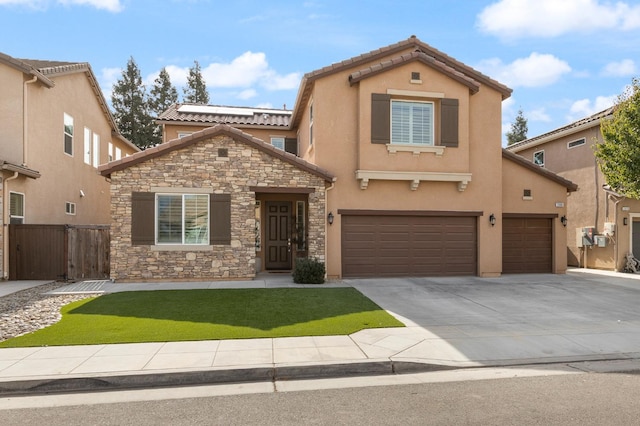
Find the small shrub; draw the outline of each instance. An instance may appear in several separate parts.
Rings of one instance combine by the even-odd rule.
[[[324,283],[325,269],[325,264],[314,258],[298,258],[295,262],[295,266],[293,272],[293,279],[295,283],[302,284],[320,284]]]

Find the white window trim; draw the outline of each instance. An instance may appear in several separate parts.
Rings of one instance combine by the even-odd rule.
[[[97,168],[99,166],[100,162],[100,135],[95,133],[93,133],[92,144],[92,158],[93,166]]]
[[[11,219],[16,218],[21,219],[23,224],[25,223],[26,211],[26,198],[25,193],[23,193],[15,191],[9,191],[9,223],[11,223]],[[11,215],[11,195],[13,194],[20,195],[22,198],[22,216]]]
[[[74,118],[70,115],[66,113],[63,113],[63,150],[64,154],[73,157],[74,155],[74,139],[75,129]],[[68,134],[71,138],[71,151],[70,153],[66,151],[66,137]],[[71,124],[72,132],[71,134],[67,133],[66,130],[67,120],[67,116],[69,119]]]
[[[179,139],[182,138],[189,136],[192,134],[193,134],[193,132],[179,131],[178,130],[177,135]]]
[[[155,222],[154,238],[155,246],[165,248],[169,250],[178,250],[184,247],[188,248],[201,247],[210,247],[209,242],[210,238],[207,238],[205,243],[185,243],[185,234],[184,230],[185,212],[184,206],[185,196],[194,195],[207,195],[207,210],[208,216],[207,230],[210,236],[211,230],[210,193],[194,192],[184,192],[184,190],[181,192],[168,191],[162,192],[155,192],[155,205],[154,210]],[[163,243],[158,241],[158,196],[173,196],[180,195],[182,200],[181,219],[183,227],[182,234],[182,243]]]
[[[283,151],[285,151],[286,138],[283,136],[271,136],[270,138],[270,142],[272,146]],[[274,140],[281,140],[282,144],[282,146],[281,147],[274,144]]]
[[[84,146],[83,155],[84,163],[88,165],[91,165],[92,144],[91,138],[92,132],[90,128],[84,127],[84,131],[83,136],[84,134],[83,148]]]
[[[65,212],[67,215],[71,215],[75,216],[76,214],[76,203],[70,202],[66,202],[65,205]]]
[[[312,100],[310,103],[309,110],[309,146],[313,146],[314,140],[313,124],[314,120],[313,113],[313,109],[314,105]]]
[[[541,167],[545,167],[545,163],[546,161],[545,156],[545,152],[544,150],[540,150],[534,152],[532,157],[533,163]],[[540,164],[536,163],[535,157],[536,159],[536,154],[542,154],[542,163]]]
[[[121,159],[122,157],[122,152],[120,148],[118,147],[116,147],[115,150],[115,159],[116,161]]]
[[[389,145],[407,146],[408,145],[422,147],[431,147],[435,146],[435,102],[431,101],[415,100],[395,99],[391,99],[390,112],[390,141]],[[393,143],[393,104],[395,103],[427,104],[431,105],[431,127],[429,137],[430,139],[430,143]]]
[[[108,145],[108,162],[109,162],[113,161],[114,157],[113,158],[114,151],[114,147],[112,142],[109,142]]]
[[[586,138],[583,137],[572,141],[567,142],[567,149],[571,149],[583,146],[587,145],[586,144]],[[572,143],[576,143],[577,142],[582,142],[577,144],[576,144],[573,146],[571,146]]]

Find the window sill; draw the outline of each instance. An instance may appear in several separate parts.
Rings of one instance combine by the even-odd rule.
[[[445,150],[444,146],[427,145],[407,144],[387,144],[387,149],[390,154],[394,154],[398,152],[411,152],[415,155],[419,155],[423,153],[432,153],[436,155],[436,157],[441,157]]]
[[[360,188],[363,190],[367,189],[370,180],[401,180],[410,182],[410,189],[414,191],[418,188],[419,184],[424,181],[451,182],[457,182],[460,193],[465,190],[472,177],[472,173],[450,173],[428,172],[402,172],[378,171],[356,170],[356,179],[360,180]]]
[[[213,245],[192,245],[184,244],[186,245],[172,244],[167,244],[165,245],[154,245],[150,246],[150,251],[159,251],[157,252],[164,251],[213,251]]]

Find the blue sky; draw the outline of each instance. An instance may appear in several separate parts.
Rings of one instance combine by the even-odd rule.
[[[201,65],[213,105],[293,108],[300,79],[305,73],[405,39],[414,34],[421,40],[512,88],[514,95],[503,103],[503,131],[507,131],[520,108],[529,122],[529,138],[544,133],[611,106],[640,70],[640,1],[572,0],[381,0],[359,1],[311,0],[307,1],[201,0],[0,0],[0,52],[19,58],[89,62],[107,98],[130,57],[134,58],[146,83],[150,85],[162,67],[166,67],[181,96],[189,68],[197,60]]]

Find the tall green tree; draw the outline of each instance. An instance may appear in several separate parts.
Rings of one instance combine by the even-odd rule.
[[[624,93],[619,96],[615,105],[610,119],[602,119],[601,124],[601,130],[604,141],[595,145],[595,155],[608,185],[618,193],[629,198],[640,199],[640,80],[636,77]]]
[[[113,88],[111,100],[114,111],[114,117],[123,136],[140,148],[144,149],[154,144],[153,125],[152,117],[150,116],[145,87],[142,82],[140,71],[132,56],[128,61],[126,69],[122,73],[122,75]]]
[[[149,93],[148,102],[150,112],[154,118],[158,117],[172,105],[178,102],[178,93],[176,88],[172,85],[169,74],[163,66]],[[162,130],[160,126],[155,123],[153,132],[154,138],[154,144],[158,144],[162,142]]]
[[[187,78],[187,86],[184,90],[184,101],[189,103],[204,104],[209,104],[209,95],[207,91],[206,84],[202,75],[200,65],[198,61],[194,61],[194,66],[189,69],[189,74]]]
[[[506,133],[507,140],[509,146],[521,141],[527,139],[528,125],[527,119],[524,117],[522,109],[520,109],[514,121],[511,125],[510,131]]]

